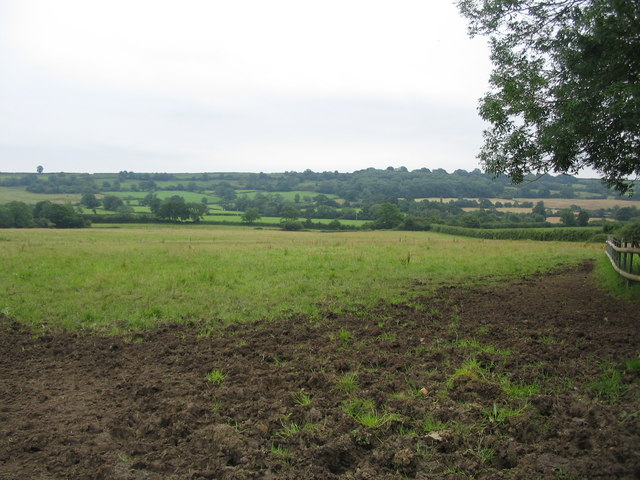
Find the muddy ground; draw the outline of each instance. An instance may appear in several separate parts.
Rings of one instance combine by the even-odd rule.
[[[640,355],[640,305],[612,299],[596,288],[588,264],[568,271],[525,278],[505,286],[464,288],[442,286],[437,293],[404,305],[381,305],[372,310],[330,316],[314,323],[301,317],[267,324],[234,326],[214,331],[207,337],[197,325],[167,326],[127,337],[110,337],[73,333],[52,333],[36,336],[7,317],[0,320],[0,479],[431,479],[640,478],[640,374],[630,361]],[[212,369],[226,376],[217,383],[205,378]]]

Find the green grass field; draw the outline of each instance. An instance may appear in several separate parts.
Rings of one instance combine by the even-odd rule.
[[[7,203],[13,201],[18,201],[33,204],[42,201],[47,200],[58,203],[64,203],[68,202],[73,204],[78,203],[81,197],[81,194],[46,194],[32,193],[25,190],[24,187],[10,187],[0,186],[0,203]]]
[[[287,201],[294,202],[296,195],[298,195],[302,200],[305,197],[313,198],[321,194],[317,193],[319,192],[303,190],[291,191],[260,192],[253,190],[237,190],[238,197],[239,196],[245,195],[249,198],[254,198],[257,193],[265,194],[280,195],[283,199]],[[329,198],[333,199],[337,198],[337,195],[331,194],[322,194]]]
[[[1,230],[0,311],[32,326],[57,326],[117,331],[149,327],[161,321],[201,321],[208,327],[228,322],[253,321],[300,314],[318,318],[323,312],[370,306],[379,300],[394,302],[442,285],[472,282],[500,281],[601,255],[601,246],[562,242],[496,241],[456,237],[433,233],[380,231],[339,233],[291,232],[230,227],[190,226],[168,227],[151,226],[77,230]]]

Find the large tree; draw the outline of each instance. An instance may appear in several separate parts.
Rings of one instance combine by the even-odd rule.
[[[636,0],[457,0],[460,10],[470,21],[470,35],[487,35],[490,39],[494,69],[490,78],[490,90],[481,100],[479,110],[482,117],[490,123],[479,157],[487,171],[497,174],[506,174],[518,184],[527,174],[553,172],[574,174],[586,167],[591,167],[600,173],[607,184],[622,193],[632,191],[631,179],[640,177],[640,2]]]

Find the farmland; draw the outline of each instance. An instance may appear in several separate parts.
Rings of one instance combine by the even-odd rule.
[[[390,167],[384,170],[369,169],[350,173],[329,172],[239,173],[138,173],[123,171],[118,173],[78,174],[55,173],[45,174],[0,174],[0,227],[59,226],[42,208],[34,209],[34,204],[45,201],[69,204],[81,218],[65,223],[128,223],[205,222],[221,225],[240,223],[283,226],[290,230],[306,228],[337,230],[398,228],[404,230],[428,230],[431,224],[481,228],[549,227],[553,223],[573,226],[602,225],[609,222],[626,222],[640,217],[637,199],[619,196],[595,179],[580,179],[569,176],[546,176],[540,179],[531,179],[517,187],[478,171],[469,172],[420,169],[410,172],[406,169]],[[9,202],[24,202],[25,205],[8,205]]]
[[[418,282],[431,289],[443,282],[471,282],[480,277],[498,280],[551,269],[560,263],[574,263],[597,256],[600,246],[592,245],[576,248],[574,244],[523,242],[487,242],[419,232],[380,232],[320,233],[224,228],[174,226],[167,228],[97,228],[82,231],[38,230],[7,230],[2,232],[3,268],[0,274],[0,289],[8,293],[1,299],[0,310],[34,326],[52,324],[71,328],[126,329],[147,326],[163,321],[195,320],[209,326],[219,323],[256,321],[297,314],[316,316],[325,311],[340,311],[360,305],[369,306],[380,300],[395,302],[407,297],[410,284]]]
[[[638,304],[609,296],[602,285],[615,281],[598,245],[580,243],[482,240],[431,233],[393,231],[320,233],[210,226],[123,226],[77,230],[3,230],[0,235],[3,250],[0,295],[0,478],[284,478],[336,479],[343,478],[567,478],[602,477],[633,478],[640,466],[638,400],[640,396],[640,335],[636,327]]]

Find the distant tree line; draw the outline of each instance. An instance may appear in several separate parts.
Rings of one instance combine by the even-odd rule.
[[[17,201],[13,201],[4,204],[0,204],[0,228],[36,228],[34,227],[77,228],[86,227],[91,224],[70,204],[59,204],[48,201],[42,201],[32,205]]]
[[[574,198],[578,191],[588,192],[588,198],[603,198],[617,194],[597,179],[578,179],[570,175],[546,175],[538,179],[528,178],[521,184],[514,187],[506,176],[494,177],[477,169],[470,172],[459,170],[449,173],[442,169],[430,170],[426,168],[410,171],[404,167],[382,169],[371,168],[350,173],[312,171],[275,173],[243,173],[195,174],[189,177],[166,173],[138,173],[123,171],[101,182],[98,174],[70,174],[62,173],[13,175],[6,178],[0,178],[0,186],[23,186],[29,191],[35,193],[102,193],[124,191],[154,192],[159,190],[200,192],[215,191],[227,204],[237,199],[237,190],[258,190],[266,192],[286,192],[305,189],[327,195],[335,195],[351,202],[370,203],[383,203],[390,199],[405,198],[409,199],[441,197],[446,198],[551,198]]]

